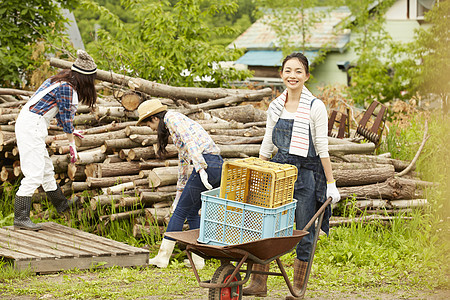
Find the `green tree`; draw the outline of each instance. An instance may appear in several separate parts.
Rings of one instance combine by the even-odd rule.
[[[100,14],[102,18],[108,19],[114,30],[108,31],[102,28],[98,30],[98,41],[88,45],[89,52],[95,54],[100,68],[111,69],[117,72],[177,86],[222,86],[234,80],[240,80],[249,76],[249,72],[237,71],[233,69],[221,68],[218,62],[236,60],[242,53],[237,50],[228,51],[221,45],[211,45],[210,38],[212,34],[226,31],[227,27],[213,28],[209,27],[205,20],[210,16],[222,13],[229,14],[234,13],[237,8],[236,2],[223,0],[213,2],[197,0],[181,0],[173,4],[169,1],[127,0],[122,0],[121,4],[134,15],[136,23],[130,26],[126,24],[110,11],[91,0],[82,0],[84,7]]]
[[[61,44],[64,39],[65,24],[66,20],[61,16],[61,8],[70,8],[78,4],[78,0],[2,0],[0,3],[0,85],[14,87],[22,87],[29,79],[34,68],[41,64],[44,58],[43,53],[51,54],[55,52],[55,48],[52,49],[46,42],[51,41],[52,43]],[[43,47],[40,52],[34,52],[41,54],[36,57],[32,57],[35,49],[38,42],[42,43]]]
[[[389,7],[393,4],[394,0],[383,1],[374,6],[372,2],[361,0],[344,0],[344,2],[350,10],[354,21],[348,25],[356,39],[351,41],[351,45],[358,57],[354,64],[355,66],[348,71],[351,78],[351,84],[349,88],[350,96],[354,99],[356,103],[364,104],[364,102],[374,100],[385,102],[399,96],[402,88],[401,84],[394,88],[393,83],[402,81],[392,79],[396,74],[392,64],[393,60],[397,57],[394,53],[401,53],[392,49],[399,49],[392,40],[390,36],[384,28],[385,21],[384,14]],[[400,67],[400,62],[396,64]]]
[[[415,48],[417,56],[421,62],[419,65],[419,75],[415,79],[420,91],[424,93],[431,93],[439,95],[443,102],[443,109],[444,113],[448,113],[449,107],[448,99],[450,91],[450,50],[448,44],[450,37],[450,26],[449,22],[450,10],[450,1],[439,1],[429,12],[425,14],[425,20],[434,25],[429,29],[422,29],[417,32],[417,43]]]

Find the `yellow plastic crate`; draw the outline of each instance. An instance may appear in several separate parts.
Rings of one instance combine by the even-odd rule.
[[[220,190],[220,198],[246,203],[268,208],[275,208],[286,204],[293,201],[294,185],[297,178],[297,169],[294,165],[274,163],[254,157],[224,162],[222,169],[222,174]]]

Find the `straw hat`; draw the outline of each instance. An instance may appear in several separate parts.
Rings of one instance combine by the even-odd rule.
[[[139,118],[136,124],[137,125],[138,125],[145,119],[157,113],[167,110],[167,106],[166,105],[162,105],[160,101],[156,99],[151,99],[153,100],[148,100],[142,103],[138,108],[138,110]]]

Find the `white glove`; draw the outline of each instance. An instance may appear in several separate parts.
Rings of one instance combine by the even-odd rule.
[[[73,141],[74,142],[69,142],[69,151],[71,159],[70,160],[71,163],[75,163],[77,160],[77,152],[75,142]]]
[[[201,180],[205,187],[209,190],[211,190],[213,187],[209,184],[208,180],[208,176],[205,170],[204,169],[200,169],[199,173],[200,177]]]
[[[327,190],[326,194],[327,200],[330,196],[332,198],[332,202],[330,203],[334,204],[340,201],[341,196],[336,186],[336,181],[334,181],[330,183],[327,183]]]
[[[84,138],[83,133],[84,135],[84,132],[80,130],[74,130],[73,133],[73,135],[78,137],[80,138]]]
[[[179,200],[182,193],[182,191],[177,190],[176,195],[171,207],[170,212],[173,213],[176,208],[177,205]]]

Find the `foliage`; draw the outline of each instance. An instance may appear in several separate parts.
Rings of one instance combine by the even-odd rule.
[[[350,43],[358,58],[348,72],[351,78],[351,84],[349,88],[349,93],[356,103],[362,104],[376,100],[381,102],[385,102],[397,97],[401,97],[401,91],[406,88],[407,81],[402,80],[403,76],[397,79],[401,74],[394,68],[397,64],[400,66],[403,59],[401,45],[394,43],[384,27],[385,20],[383,16],[385,12],[394,2],[393,0],[379,2],[374,8],[372,1],[344,0],[343,2],[350,10],[354,19],[351,23],[347,24],[356,38]]]
[[[88,45],[88,51],[97,57],[96,61],[100,68],[111,69],[119,73],[177,86],[222,86],[231,81],[242,79],[249,76],[249,72],[222,68],[217,62],[234,60],[242,54],[239,50],[232,50],[228,51],[222,46],[210,44],[209,39],[213,33],[227,32],[228,27],[210,28],[204,20],[219,13],[230,14],[236,11],[237,6],[235,1],[216,1],[212,3],[196,0],[179,0],[172,6],[169,1],[145,1],[141,0],[131,1],[121,1],[122,6],[134,15],[136,23],[132,24],[126,24],[110,11],[91,0],[82,0],[84,8],[98,13],[109,20],[116,30],[108,31],[102,28],[97,31],[98,41]]]
[[[64,35],[66,19],[61,16],[61,8],[70,8],[78,4],[79,0],[32,0],[28,1],[14,0],[2,0],[0,6],[0,85],[15,87],[24,87],[27,82],[30,78],[33,70],[43,62],[44,56],[33,57],[33,49],[37,43],[42,43],[45,47],[45,53],[49,54],[54,53],[56,49],[50,47],[43,42],[46,40],[51,40],[58,44],[64,39]]]
[[[429,12],[425,14],[425,20],[433,24],[429,30],[421,28],[417,33],[417,43],[414,44],[415,54],[417,55],[417,59],[421,61],[419,65],[419,76],[415,76],[416,85],[420,86],[420,90],[425,94],[430,93],[438,94],[443,100],[444,106],[444,112],[448,112],[449,107],[448,98],[450,91],[450,50],[447,43],[450,39],[449,21],[450,11],[450,1],[438,1]]]

